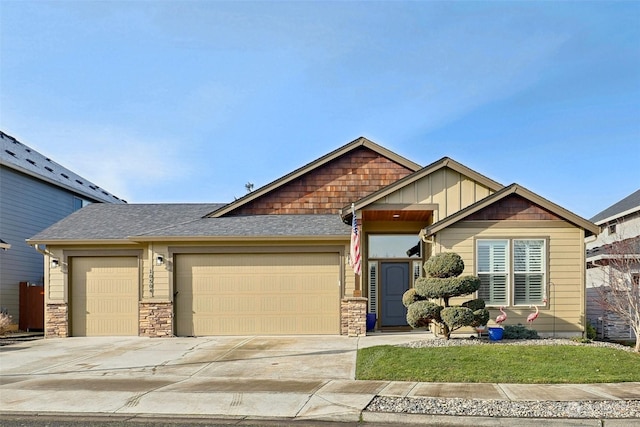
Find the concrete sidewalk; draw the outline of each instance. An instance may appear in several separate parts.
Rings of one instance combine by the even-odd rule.
[[[565,385],[479,384],[451,384],[354,380],[356,352],[358,348],[384,344],[395,344],[431,338],[430,333],[377,334],[360,338],[314,336],[286,337],[223,337],[158,339],[136,338],[76,338],[37,340],[0,347],[0,414],[69,414],[159,417],[203,417],[228,420],[285,420],[289,422],[337,421],[356,423],[360,421],[385,423],[443,423],[447,425],[499,425],[509,419],[473,417],[468,420],[457,417],[379,413],[363,411],[375,396],[458,398],[486,400],[525,401],[640,400],[640,383]],[[560,425],[601,425],[600,420],[574,420],[560,419],[548,421]],[[640,420],[607,420],[607,425],[638,425]],[[534,419],[517,419],[519,425],[542,421]]]

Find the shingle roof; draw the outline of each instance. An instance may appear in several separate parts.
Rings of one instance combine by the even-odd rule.
[[[597,214],[589,220],[595,223],[601,222],[604,220],[619,218],[623,214],[640,210],[640,190],[638,190]]]
[[[224,204],[128,204],[124,205],[106,204],[93,204],[79,210],[29,239],[32,243],[57,241],[124,240],[142,241],[146,240],[196,237],[281,237],[320,236],[343,236],[348,239],[351,227],[343,223],[338,215],[275,215],[243,216],[219,218],[203,218],[206,214],[220,208]]]
[[[224,204],[91,204],[75,212],[29,239],[33,242],[57,240],[114,240],[125,239],[130,236],[146,233],[169,226],[174,226],[184,222],[195,221],[213,210],[218,209]]]
[[[119,198],[50,159],[22,143],[15,138],[0,131],[1,146],[0,151],[0,164],[62,188],[68,189],[93,201],[98,201],[110,203],[126,203],[126,201]]]
[[[258,237],[287,237],[310,236],[349,236],[351,227],[343,223],[340,217],[334,214],[327,215],[260,215],[214,218],[203,218],[193,221],[142,234],[148,237],[158,236],[163,237]]]

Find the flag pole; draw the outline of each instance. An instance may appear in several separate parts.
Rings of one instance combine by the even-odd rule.
[[[359,274],[354,270],[354,282],[355,280],[354,286],[353,297],[362,297],[362,291],[360,285],[361,278],[361,274]],[[353,214],[352,222],[357,225],[357,220],[355,208],[355,204],[353,202],[351,206],[352,208],[352,216]],[[360,240],[360,234],[359,232],[356,239]],[[356,254],[350,253],[350,257],[352,257]],[[352,247],[353,249],[353,244]]]

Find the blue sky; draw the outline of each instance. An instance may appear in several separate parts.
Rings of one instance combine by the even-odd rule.
[[[228,202],[245,194],[247,181],[260,187],[362,135],[424,166],[446,155],[505,185],[516,182],[586,219],[640,188],[640,2],[236,2],[192,1],[0,1],[0,129],[131,203],[158,202]]]

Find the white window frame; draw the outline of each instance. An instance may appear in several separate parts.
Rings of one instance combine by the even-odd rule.
[[[547,275],[546,268],[546,239],[533,238],[527,239],[513,239],[512,242],[513,281],[512,285],[513,293],[513,298],[512,305],[517,306],[542,305],[545,294],[546,280]],[[539,260],[535,260],[530,254],[536,250],[535,246],[526,246],[527,256],[524,268],[518,267],[516,260],[516,246],[522,242],[541,242],[541,253],[539,256]],[[528,296],[525,300],[520,302],[516,301],[518,294],[516,291],[518,276],[523,276],[527,282],[525,292]],[[539,299],[531,299],[531,294],[533,291],[533,284],[529,283],[530,277],[541,276],[539,287]]]
[[[475,250],[475,274],[484,282],[487,278],[492,276],[496,278],[503,275],[506,277],[506,295],[503,301],[492,301],[485,298],[486,305],[490,307],[509,306],[519,307],[533,305],[531,304],[540,305],[544,304],[548,279],[548,266],[547,262],[548,254],[548,238],[542,237],[523,238],[480,238],[475,240],[474,248]],[[541,281],[540,300],[531,300],[530,297],[524,301],[516,303],[516,276],[524,276],[532,277],[538,275],[542,276]],[[504,263],[504,270],[494,268],[497,266],[492,257],[489,265],[480,266],[479,246],[488,244],[492,246],[497,245],[504,244],[505,248],[506,259]],[[524,269],[515,259],[516,245],[528,241],[542,242],[542,248],[538,263],[532,262],[528,255],[525,264]],[[482,298],[483,291],[477,291],[477,297]]]
[[[496,306],[509,305],[510,299],[510,283],[509,279],[510,275],[510,243],[509,239],[477,239],[475,245],[476,260],[475,264],[476,268],[476,275],[483,281],[488,280],[492,282],[499,279],[503,275],[505,284],[505,296],[503,301],[490,301],[490,299],[485,299],[486,306]],[[489,256],[488,265],[481,267],[479,252],[479,248],[480,244],[490,245],[488,247],[490,252]],[[505,258],[502,263],[498,261],[494,258],[495,252],[492,248],[501,246],[503,243],[505,247],[504,250]],[[478,297],[484,299],[480,289],[477,293]]]

